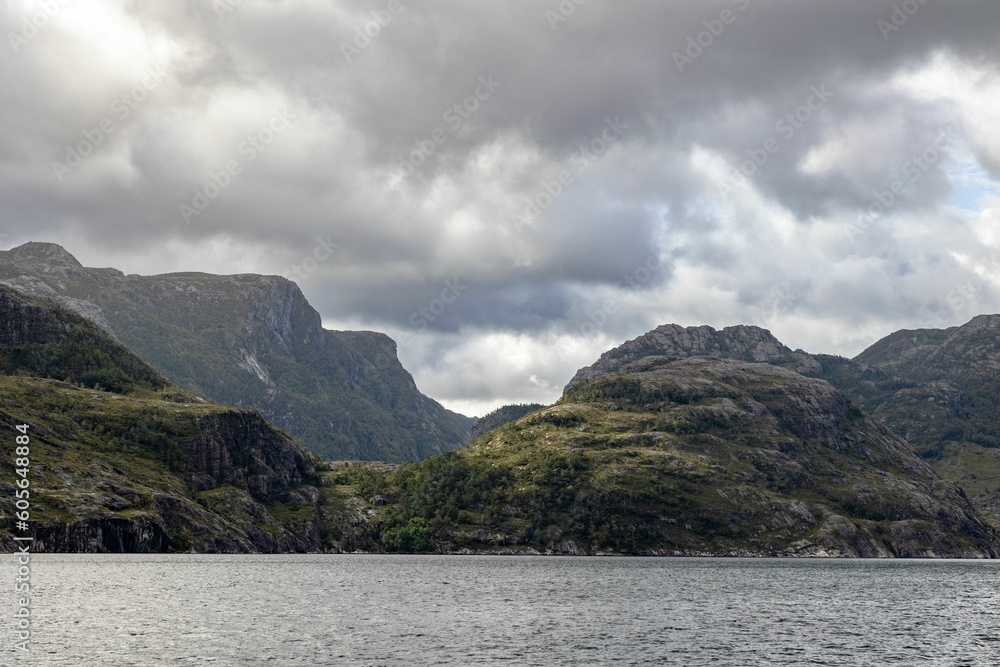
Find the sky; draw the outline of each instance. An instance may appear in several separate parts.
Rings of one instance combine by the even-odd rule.
[[[33,240],[59,243],[85,264],[143,274],[189,271],[278,274],[298,283],[329,329],[377,330],[396,339],[400,358],[423,392],[465,415],[480,415],[507,402],[553,402],[572,375],[603,352],[662,324],[762,325],[792,348],[853,356],[895,329],[960,325],[978,314],[1000,312],[1000,39],[1000,4],[994,0],[840,0],[833,2],[734,0],[611,3],[594,0],[190,0],[158,1],[5,0],[0,11],[0,250]]]

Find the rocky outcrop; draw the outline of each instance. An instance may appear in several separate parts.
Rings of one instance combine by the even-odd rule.
[[[288,489],[305,483],[308,477],[315,473],[305,453],[276,432],[257,412],[233,411],[209,414],[198,418],[198,439],[178,442],[179,449],[186,455],[194,469],[203,475],[200,486],[205,489],[227,484],[245,490],[257,499],[271,497]]]
[[[582,381],[609,374],[628,371],[629,364],[651,358],[672,359],[695,357],[705,357],[731,359],[788,367],[799,372],[808,372],[818,366],[811,356],[801,351],[793,351],[785,346],[766,330],[755,326],[736,325],[718,331],[709,326],[685,327],[675,324],[666,324],[602,354],[597,362],[578,371],[568,384],[567,389]]]
[[[33,530],[32,552],[67,553],[163,553],[171,550],[171,542],[164,528],[157,519],[150,517],[125,518],[116,516],[108,516],[80,520],[66,524],[38,526]]]

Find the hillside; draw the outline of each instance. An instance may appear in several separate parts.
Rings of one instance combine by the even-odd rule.
[[[909,441],[943,477],[958,483],[968,492],[975,505],[988,516],[995,525],[1000,526],[1000,378],[1000,315],[983,315],[964,325],[943,330],[904,330],[896,332],[877,342],[852,360],[820,356],[815,357],[824,366],[821,375],[850,396],[859,406]]]
[[[255,412],[206,403],[177,388],[91,322],[50,301],[28,297],[0,285],[0,429],[13,444],[16,425],[27,424],[30,440],[29,473],[33,551],[121,551],[144,552],[177,551],[278,552],[316,550],[319,538],[315,521],[316,475],[307,452]],[[13,456],[0,458],[0,515],[4,516],[2,548],[10,551],[16,486]]]
[[[791,350],[762,328],[738,325],[718,331],[710,327],[661,326],[602,355],[594,365],[580,370],[567,387],[586,379],[608,373],[627,371],[632,363],[650,357],[673,359],[699,356],[771,364],[829,381],[859,407],[906,440],[944,478],[960,485],[994,526],[1000,527],[1000,384],[996,372],[1000,365],[1000,315],[980,316],[963,326],[942,330],[901,330],[879,341],[853,359]]]
[[[978,514],[958,487],[943,480],[903,441],[856,408],[828,383],[774,365],[707,357],[669,358],[661,354],[627,362],[628,370],[605,371],[573,384],[554,407],[509,406],[489,418],[499,422],[523,414],[460,449],[403,466],[366,463],[320,463],[254,411],[207,403],[174,386],[92,322],[54,303],[0,288],[0,423],[13,438],[17,424],[30,424],[32,529],[35,551],[224,552],[344,551],[793,556],[1000,557],[997,533]],[[14,510],[13,460],[0,460],[0,515],[10,517]]]
[[[389,551],[483,551],[587,554],[955,557],[1000,556],[997,534],[977,513],[959,488],[942,480],[905,442],[855,408],[828,383],[770,365],[708,358],[668,359],[653,357],[632,365],[630,372],[604,374],[574,383],[556,405],[524,416],[454,452],[388,473],[339,471],[328,482],[369,502],[367,509],[383,527],[376,547]]]
[[[218,402],[258,409],[267,419],[302,440],[312,452],[329,459],[414,461],[452,449],[468,441],[472,420],[449,411],[419,392],[410,374],[398,363],[395,342],[381,333],[328,331],[294,282],[275,276],[180,273],[157,276],[126,275],[114,269],[86,268],[57,244],[30,243],[0,253],[0,282],[26,293],[51,298],[98,324],[184,390]]]

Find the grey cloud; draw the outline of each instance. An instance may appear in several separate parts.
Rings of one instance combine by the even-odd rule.
[[[124,18],[144,30],[148,45],[167,44],[155,57],[127,39],[110,47],[124,59],[85,57],[90,47],[71,24],[55,22],[18,53],[0,60],[5,87],[0,144],[0,227],[8,244],[33,239],[80,241],[69,251],[139,266],[159,248],[215,247],[253,253],[257,272],[287,274],[312,253],[318,237],[335,239],[338,251],[300,281],[326,318],[413,334],[439,352],[467,339],[469,355],[483,354],[476,342],[501,332],[542,341],[557,331],[574,335],[606,298],[616,298],[621,308],[595,335],[622,340],[666,321],[711,316],[732,307],[731,320],[801,316],[821,347],[831,317],[886,329],[946,309],[952,318],[997,303],[992,285],[983,284],[956,309],[948,291],[971,280],[973,260],[991,255],[990,240],[949,217],[951,191],[948,171],[967,148],[996,178],[998,149],[947,105],[888,84],[901,73],[921,71],[940,53],[994,81],[1000,56],[995,33],[1000,6],[989,0],[923,4],[885,39],[878,21],[892,21],[895,0],[795,3],[770,0],[617,4],[585,2],[553,27],[545,11],[559,11],[556,0],[479,3],[450,0],[399,1],[404,9],[348,59],[343,49],[388,2],[247,0],[220,17],[210,3],[132,1]],[[166,76],[76,171],[60,182],[51,166],[108,114],[112,101],[141,82],[142,60],[165,63]],[[884,213],[852,237],[851,227],[948,123],[956,145],[907,182]],[[747,180],[751,188],[724,198],[695,155],[706,150],[732,171],[774,136],[781,147]],[[266,125],[276,106],[289,109],[297,119],[251,162],[239,153],[240,142]],[[242,171],[187,225],[178,209],[227,165],[237,159]],[[526,228],[511,221],[565,169],[574,177]],[[775,124],[807,102],[813,88],[826,86],[834,94],[787,138]],[[728,8],[735,18],[679,73],[675,58]],[[616,118],[628,125],[608,150],[582,168],[578,152]],[[455,276],[470,286],[433,321],[419,314]],[[545,393],[522,375],[495,377],[497,397]],[[462,393],[460,373],[449,386],[424,355],[413,372],[453,396]],[[654,254],[665,259],[661,269],[635,291],[619,284]],[[245,268],[239,257],[190,255],[205,263],[176,270]],[[431,141],[433,147],[412,174],[400,174],[402,160]],[[19,29],[23,15],[8,5],[0,14],[3,32]],[[500,83],[483,100],[475,97],[483,78]],[[448,111],[470,99],[458,119]],[[789,212],[796,228],[775,220]],[[487,401],[488,387],[472,393]]]

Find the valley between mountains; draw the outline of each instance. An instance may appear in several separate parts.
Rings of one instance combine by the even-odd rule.
[[[0,419],[13,444],[16,424],[30,424],[34,551],[256,553],[303,552],[471,553],[1000,558],[1000,316],[981,316],[959,328],[895,332],[853,359],[790,350],[764,329],[661,326],[606,353],[571,379],[559,401],[549,406],[507,406],[477,421],[451,412],[419,392],[384,333],[327,331],[294,283],[274,276],[187,274],[129,277],[116,270],[87,268],[57,244],[31,243],[0,253]],[[4,548],[11,549],[16,484],[14,459],[0,459],[0,510]]]

